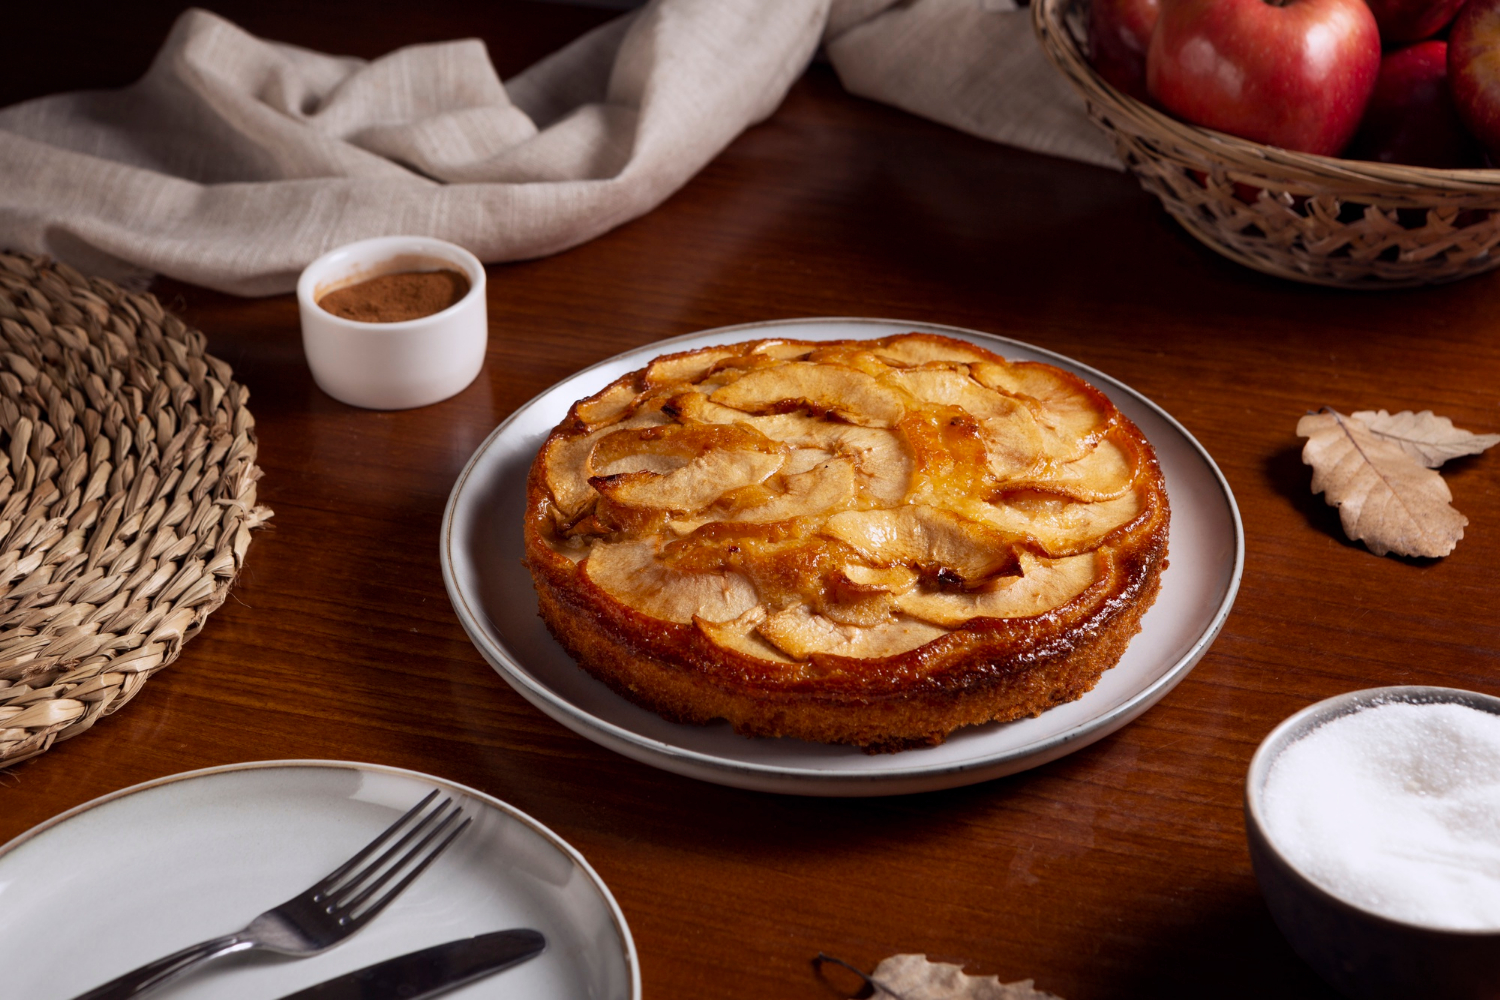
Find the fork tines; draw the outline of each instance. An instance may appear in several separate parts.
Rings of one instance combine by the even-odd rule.
[[[363,922],[373,917],[427,868],[472,821],[450,796],[432,804],[440,792],[435,789],[357,854],[321,881],[314,898],[329,914],[337,914],[340,923]],[[382,851],[373,861],[368,859]]]

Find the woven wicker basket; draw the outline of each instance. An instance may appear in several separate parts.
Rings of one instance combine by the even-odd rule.
[[[250,531],[271,515],[256,503],[256,446],[247,390],[233,381],[229,365],[204,353],[204,336],[166,313],[153,296],[132,294],[42,258],[0,252],[0,768],[36,755],[122,707],[153,673],[172,661],[224,599],[244,559]]]
[[[1347,288],[1386,289],[1450,281],[1500,267],[1500,169],[1444,170],[1346,160],[1288,151],[1183,123],[1116,90],[1097,75],[1086,59],[1086,0],[1032,0],[1033,24],[1045,53],[1083,95],[1092,119],[1110,135],[1124,164],[1191,234],[1226,257],[1261,271],[1294,280]]]

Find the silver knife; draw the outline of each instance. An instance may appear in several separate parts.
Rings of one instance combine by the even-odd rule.
[[[542,952],[546,946],[545,937],[534,929],[511,929],[452,941],[390,959],[334,978],[282,998],[286,1000],[422,1000],[461,986],[524,961]]]

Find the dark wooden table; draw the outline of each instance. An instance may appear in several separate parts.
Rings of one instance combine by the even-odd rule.
[[[1476,431],[1500,430],[1499,274],[1433,290],[1363,295],[1288,284],[1247,271],[1196,245],[1125,175],[1000,147],[845,94],[827,66],[814,66],[769,121],[750,130],[660,209],[570,253],[490,268],[491,347],[480,379],[455,399],[412,412],[368,413],[332,401],[314,386],[303,361],[293,297],[243,300],[164,280],[154,288],[252,388],[272,528],[257,535],[235,593],[196,640],[119,715],[0,776],[0,843],[67,808],[132,783],[204,766],[269,758],[345,758],[429,771],[499,796],[546,823],[585,854],[614,891],[635,933],[648,997],[843,997],[854,980],[816,975],[810,961],[820,949],[867,968],[893,952],[919,952],[1008,980],[1028,977],[1069,1000],[1130,996],[1331,997],[1274,928],[1249,869],[1241,813],[1242,784],[1251,752],[1275,723],[1310,702],[1355,688],[1421,682],[1500,692],[1500,632],[1493,595],[1500,556],[1500,456],[1461,460],[1443,470],[1470,525],[1455,554],[1438,562],[1380,558],[1343,539],[1335,512],[1312,494],[1293,428],[1309,407],[1433,409]],[[956,790],[885,799],[819,800],[738,791],[673,776],[606,751],[533,710],[486,665],[460,628],[439,578],[438,527],[451,484],[475,446],[514,408],[563,375],[624,349],[720,324],[815,315],[866,315],[942,322],[1015,336],[1099,367],[1156,400],[1205,444],[1232,484],[1245,521],[1247,560],[1237,606],[1212,651],[1167,699],[1119,733],[1032,772]],[[227,4],[217,8],[258,35],[370,57],[407,42],[481,36],[509,75],[612,13],[541,4],[470,5],[434,0],[379,18],[354,5]],[[125,84],[143,69],[177,10],[172,4],[124,5],[86,17],[50,3],[0,70],[0,103],[63,88]]]

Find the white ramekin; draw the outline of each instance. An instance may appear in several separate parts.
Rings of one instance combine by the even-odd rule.
[[[358,407],[387,410],[404,409],[431,404],[455,395],[471,383],[482,367],[487,343],[485,273],[482,264],[469,250],[441,240],[416,235],[372,238],[342,246],[319,257],[302,271],[297,288],[305,355],[317,385],[333,398]],[[458,303],[437,313],[409,321],[389,323],[366,323],[343,318],[323,310],[316,302],[322,295],[351,283],[395,272],[429,270],[450,266],[464,274],[471,288]]]

